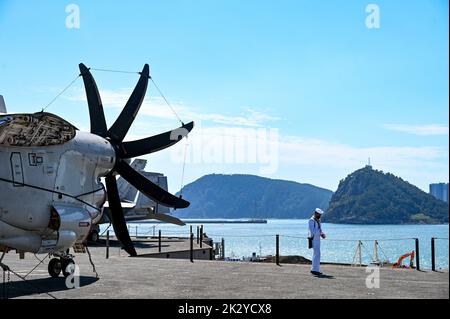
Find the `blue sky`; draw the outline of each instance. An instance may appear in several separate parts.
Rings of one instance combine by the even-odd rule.
[[[375,168],[391,172],[427,191],[429,182],[448,182],[448,132],[449,100],[448,1],[202,1],[41,1],[37,2],[0,0],[0,94],[4,95],[9,112],[37,112],[78,75],[78,63],[83,62],[90,67],[138,71],[149,62],[152,76],[184,121],[195,120],[198,125],[190,136],[187,148],[183,142],[172,149],[148,156],[149,170],[167,173],[171,191],[177,191],[181,185],[182,155],[186,148],[190,159],[186,165],[184,183],[188,183],[207,173],[246,173],[310,183],[335,191],[341,178],[365,164],[369,156]],[[222,153],[216,149],[225,142],[223,136],[232,136],[239,129],[247,130],[245,134],[263,134],[244,143],[244,153],[252,152],[252,140],[258,145],[267,141],[262,136],[271,129],[277,129],[276,146],[271,155],[277,157],[270,170],[262,170],[264,159],[223,160],[230,149],[223,145]],[[142,137],[177,127],[178,123],[153,86],[149,86],[146,102],[127,139]],[[105,104],[108,123],[112,124],[137,80],[137,75],[94,72]],[[89,129],[88,112],[80,79],[47,110],[62,116],[80,128]],[[380,29],[366,28],[366,5],[374,2],[380,9]],[[76,4],[80,11],[80,29],[66,28],[66,8],[68,4]],[[205,153],[195,160],[195,152]]]

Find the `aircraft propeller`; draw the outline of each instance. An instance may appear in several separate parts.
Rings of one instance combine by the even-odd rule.
[[[189,206],[189,202],[173,195],[149,180],[136,171],[127,163],[126,159],[152,153],[168,147],[178,142],[184,136],[175,132],[190,132],[194,126],[193,122],[183,124],[180,128],[143,139],[127,142],[122,142],[133,122],[142,104],[147,89],[149,77],[149,65],[145,64],[137,84],[121,113],[112,126],[108,130],[99,92],[93,76],[87,67],[81,63],[79,67],[85,88],[89,109],[91,133],[98,135],[108,140],[116,151],[116,161],[114,169],[105,177],[111,221],[117,238],[122,244],[125,250],[132,256],[136,256],[137,254],[128,232],[114,173],[119,174],[138,190],[156,202],[172,208],[185,208]]]

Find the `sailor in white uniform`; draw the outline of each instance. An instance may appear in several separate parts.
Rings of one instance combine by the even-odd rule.
[[[320,244],[321,238],[325,239],[326,236],[324,232],[322,232],[320,219],[323,212],[320,208],[316,208],[313,215],[310,219],[308,224],[309,226],[309,235],[308,237],[312,243],[313,252],[312,265],[311,273],[315,275],[321,275],[320,268]]]

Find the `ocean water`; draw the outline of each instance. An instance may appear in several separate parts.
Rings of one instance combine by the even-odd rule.
[[[361,259],[364,264],[368,264],[374,259],[375,245],[374,240],[378,240],[378,260],[394,262],[402,255],[416,249],[414,238],[419,238],[420,268],[431,269],[431,238],[435,236],[436,268],[449,269],[449,225],[350,225],[322,223],[322,229],[327,235],[326,239],[321,241],[321,261],[326,262],[353,263],[358,242],[362,240],[361,251]],[[280,255],[301,255],[311,260],[313,250],[307,249],[307,228],[308,220],[294,219],[269,219],[267,224],[233,224],[229,223],[217,224],[204,223],[204,232],[216,242],[220,242],[223,237],[225,241],[225,251],[226,257],[248,257],[255,253],[259,256],[275,255],[275,235],[280,234]],[[160,229],[163,236],[188,236],[191,225],[195,236],[197,227],[200,223],[179,226],[164,223],[142,222],[128,223],[131,235],[157,235]],[[105,230],[107,225],[102,225],[101,230]],[[403,263],[408,265],[409,257]]]

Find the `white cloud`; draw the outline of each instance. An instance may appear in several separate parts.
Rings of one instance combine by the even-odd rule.
[[[359,147],[323,140],[300,136],[288,136],[279,134],[276,142],[269,139],[269,130],[265,136],[257,133],[265,128],[248,128],[223,126],[205,127],[197,126],[189,136],[188,141],[179,143],[172,147],[168,151],[150,155],[149,159],[156,169],[164,172],[177,182],[185,151],[185,144],[189,145],[187,149],[186,183],[191,182],[205,174],[216,173],[238,173],[262,175],[271,178],[278,178],[312,184],[335,190],[340,180],[353,171],[366,165],[370,156],[374,169],[392,173],[427,191],[429,182],[446,180],[448,175],[448,156],[446,147],[396,147],[383,145],[372,147]],[[275,168],[264,173],[260,170],[267,167]],[[246,146],[245,150],[239,150],[240,142]],[[258,152],[261,145],[263,153]]]
[[[381,145],[369,147],[358,147],[332,141],[301,136],[276,135],[276,141],[270,138],[271,134],[269,128],[239,127],[213,125],[205,126],[199,121],[187,140],[179,143],[165,151],[152,154],[147,157],[155,170],[163,172],[178,184],[183,159],[187,149],[186,183],[190,182],[206,174],[215,173],[233,173],[254,174],[312,184],[335,190],[340,180],[353,171],[366,165],[369,156],[374,168],[386,172],[390,172],[427,191],[429,182],[446,181],[448,174],[448,151],[446,147],[417,146],[419,147]],[[126,138],[130,140],[142,138],[150,135],[145,126],[134,128]]]
[[[448,175],[448,148],[423,146],[419,147],[401,147],[385,145],[366,147],[360,147],[302,136],[289,136],[280,134],[278,142],[268,141],[265,136],[254,135],[254,130],[265,129],[266,124],[279,119],[261,111],[247,108],[244,114],[232,116],[215,113],[204,113],[179,101],[171,99],[171,105],[183,120],[196,120],[196,126],[190,135],[188,142],[192,158],[186,172],[186,183],[203,175],[216,172],[260,174],[259,168],[263,165],[267,165],[269,157],[260,158],[248,157],[251,146],[243,151],[235,152],[235,157],[241,156],[244,152],[249,160],[242,162],[235,162],[226,159],[230,153],[226,145],[219,144],[235,140],[237,135],[248,145],[272,145],[277,148],[277,170],[266,174],[267,177],[285,179],[306,182],[335,190],[339,181],[349,173],[364,166],[370,156],[374,168],[392,173],[426,190],[429,182],[441,180]],[[139,114],[148,116],[154,119],[147,118],[143,121],[137,120],[126,139],[131,140],[142,138],[172,129],[172,124],[156,119],[168,119],[173,120],[175,116],[162,98],[151,97],[145,99]],[[148,157],[155,169],[163,172],[175,180],[179,180],[180,160],[174,161],[174,151],[181,158],[184,154],[186,143],[181,142],[166,152],[155,153]],[[420,135],[448,135],[448,125],[418,125],[386,124],[385,129]],[[119,110],[124,106],[131,93],[131,88],[113,91],[103,90],[101,94],[105,108],[115,108]],[[79,94],[68,98],[85,101],[84,91],[80,89]],[[211,160],[210,155],[212,146],[219,151],[220,156]],[[273,155],[275,151],[268,149],[266,155]],[[243,130],[248,130],[247,135],[237,134]],[[200,161],[194,160],[200,151]],[[204,161],[205,157],[209,162]]]
[[[198,110],[197,108],[191,107],[178,100],[170,99],[170,105],[181,118],[187,120],[194,120],[209,121],[217,124],[250,127],[262,127],[264,123],[271,121],[279,120],[279,118],[275,117],[254,109],[247,108],[244,115],[231,116],[217,113],[205,113]],[[172,119],[176,118],[175,114],[161,97],[146,97],[144,100],[139,112],[140,115],[145,115],[157,118],[168,119]],[[116,90],[101,90],[100,93],[103,104],[105,108],[123,108],[132,92],[132,89],[120,89]],[[85,93],[80,88],[76,94],[67,98],[78,101],[86,101]]]
[[[374,168],[386,172],[392,173],[427,191],[428,184],[435,180],[446,180],[448,175],[448,150],[443,147],[430,147],[426,146],[416,147],[396,147],[390,146],[358,147],[321,140],[299,137],[288,137],[280,143],[280,167],[290,167],[291,172],[296,172],[297,179],[301,181],[307,181],[313,184],[325,186],[335,191],[338,181],[351,172],[366,165],[369,157]]]
[[[402,132],[410,134],[425,136],[440,135],[449,135],[449,129],[448,125],[437,124],[421,125],[416,125],[394,124],[386,124],[382,127],[389,130]]]
[[[338,167],[347,167],[366,162],[369,156],[379,165],[387,165],[391,166],[396,165],[407,166],[417,162],[430,161],[444,156],[446,153],[441,147],[395,147],[389,146],[367,147],[354,147],[349,145],[336,143],[323,140],[307,138],[295,136],[286,136],[280,143],[280,151],[284,153],[280,157],[287,162],[301,164],[311,164],[324,165]]]

